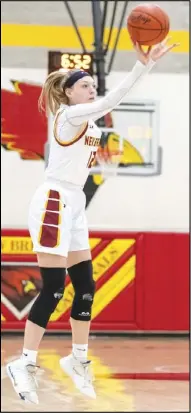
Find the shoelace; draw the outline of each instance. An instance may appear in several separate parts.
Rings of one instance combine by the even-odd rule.
[[[24,382],[24,384],[26,387],[27,391],[31,392],[32,391],[36,391],[36,388],[38,385],[35,375],[38,368],[38,366],[30,365],[26,365],[28,366],[19,367],[15,367],[15,368],[17,375],[18,380],[20,377],[21,382]],[[15,385],[17,382],[14,374]]]
[[[77,358],[75,363],[74,361],[74,364],[75,372],[79,375],[84,377],[84,386],[92,384],[92,382],[94,379],[93,374],[90,368],[90,365],[91,361],[81,362],[77,361]]]
[[[37,373],[40,368],[40,366],[32,365],[31,366],[30,364],[26,366],[26,369],[30,377],[30,379],[34,380],[35,386],[35,388],[38,387],[38,384],[36,376]]]
[[[94,378],[90,365],[91,362],[89,360],[85,365],[82,363],[84,370],[84,379],[85,383],[87,382],[88,384],[92,384],[92,383],[94,379]]]

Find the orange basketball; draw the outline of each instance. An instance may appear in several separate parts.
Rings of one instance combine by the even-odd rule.
[[[127,26],[129,34],[133,42],[137,42],[141,45],[146,45],[151,46],[159,43],[165,39],[169,31],[170,23],[168,15],[158,6],[153,4],[143,4],[138,6],[133,9],[128,17],[127,22]]]

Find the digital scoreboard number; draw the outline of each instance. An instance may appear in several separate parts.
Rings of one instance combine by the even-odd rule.
[[[83,70],[87,72],[92,76],[93,76],[93,55],[90,53],[74,53],[54,51],[49,51],[48,54],[48,72],[49,74],[54,71],[61,69],[71,70],[74,69],[79,69]]]

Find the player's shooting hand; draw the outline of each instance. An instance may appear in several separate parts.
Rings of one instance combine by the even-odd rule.
[[[144,65],[148,65],[147,64],[151,58],[153,61],[157,61],[158,60],[167,53],[174,48],[178,46],[179,46],[180,43],[174,43],[168,46],[167,45],[168,40],[169,42],[170,37],[168,37],[162,42],[153,47],[151,46],[148,47],[147,51],[144,51],[142,47],[139,43],[134,44],[134,47],[136,51],[138,58]]]

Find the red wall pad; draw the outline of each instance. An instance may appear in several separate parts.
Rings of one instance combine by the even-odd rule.
[[[96,231],[90,233],[90,244],[92,252],[94,275],[96,283],[96,291],[92,315],[92,331],[163,331],[176,331],[187,332],[189,328],[189,234],[177,233],[108,232]],[[41,281],[35,255],[32,251],[32,243],[27,230],[2,230],[2,270],[1,281],[2,295],[1,299],[2,309],[1,314],[2,330],[23,330],[28,312],[41,287]],[[64,298],[58,305],[50,320],[48,330],[70,330],[69,321],[70,311],[74,292],[69,277],[67,277]]]

